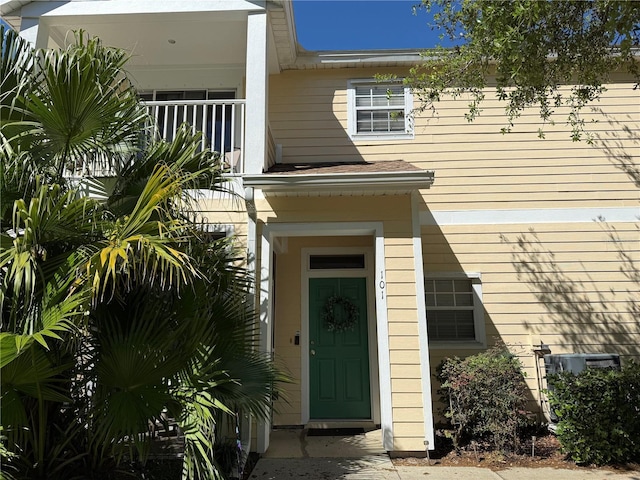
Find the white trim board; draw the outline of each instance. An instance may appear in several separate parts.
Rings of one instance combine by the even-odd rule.
[[[419,219],[419,202],[418,193],[414,193],[411,198],[412,220],[413,251],[414,255],[417,305],[418,321],[418,329],[420,341],[420,351],[421,377],[424,424],[424,440],[426,449],[431,450],[435,449],[433,410],[433,403],[431,393],[431,372],[429,354],[430,345],[429,344],[427,326],[427,315],[425,301],[419,301],[425,298],[425,288],[422,244],[421,231]]]
[[[595,221],[601,218],[608,222],[638,222],[640,218],[640,207],[591,207],[593,208],[524,209],[468,210],[420,211],[420,225],[476,225],[499,224],[532,224],[555,223],[586,223]]]
[[[133,2],[129,0],[99,0],[88,2],[65,2],[61,1],[53,2],[25,2],[21,15],[25,17],[35,17],[44,16],[48,17],[73,16],[119,15],[165,13],[189,13],[238,11],[243,12],[265,10],[265,2],[260,2],[245,0],[200,0],[196,2],[178,2],[167,0],[137,0]]]

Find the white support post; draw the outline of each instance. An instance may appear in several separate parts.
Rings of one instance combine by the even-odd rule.
[[[392,451],[394,447],[393,417],[391,387],[391,369],[389,339],[388,318],[385,257],[385,240],[382,223],[374,231],[375,253],[375,272],[376,311],[378,346],[378,359],[381,421],[382,439],[383,448],[387,451]]]
[[[427,317],[425,301],[424,273],[419,203],[419,194],[417,191],[412,193],[412,200],[413,248],[415,268],[416,293],[418,321],[418,330],[420,341],[420,355],[423,405],[425,450],[433,450],[435,446],[433,414],[433,405],[431,391],[431,375],[429,355],[429,344],[428,340]]]
[[[19,35],[28,42],[30,43],[33,48],[47,48],[48,46],[49,28],[41,22],[39,17],[24,17],[21,21],[21,27]]]
[[[247,23],[246,82],[246,95],[244,159],[244,173],[262,173],[267,155],[267,86],[268,82],[267,41],[267,10],[249,12]],[[260,276],[260,347],[262,352],[271,354],[271,331],[270,312],[268,306],[271,277],[270,273],[271,247],[270,242],[263,236],[262,243],[262,258]],[[265,453],[268,447],[271,426],[269,421],[259,421],[257,427],[257,453]],[[249,218],[248,223],[249,247],[257,238],[255,219]],[[255,242],[251,250],[256,254],[256,247]],[[253,263],[254,273],[257,270]]]
[[[260,348],[262,352],[271,354],[273,346],[272,342],[273,328],[271,306],[272,290],[273,284],[271,258],[273,253],[271,240],[268,226],[264,226],[261,241],[261,263],[259,284],[260,326]],[[266,452],[269,446],[271,425],[271,421],[260,421],[257,426],[257,452],[261,454]]]
[[[246,102],[245,173],[262,173],[267,153],[267,98],[268,76],[267,41],[267,11],[249,12],[247,27],[246,80]]]

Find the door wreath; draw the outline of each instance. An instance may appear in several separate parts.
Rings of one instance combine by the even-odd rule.
[[[326,324],[328,331],[342,332],[354,330],[359,318],[359,309],[349,298],[338,295],[333,295],[327,299],[323,309],[322,317]],[[336,315],[335,308],[336,304],[342,307],[343,313]]]

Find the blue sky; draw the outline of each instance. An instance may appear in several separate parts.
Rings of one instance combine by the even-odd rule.
[[[394,49],[398,48],[417,49],[433,47],[438,43],[437,34],[428,27],[429,15],[423,10],[419,10],[417,15],[412,15],[412,7],[421,0],[293,0],[294,13],[299,44],[309,50],[350,50],[373,49]]]
[[[308,50],[346,50],[381,49],[419,49],[433,47],[438,43],[437,34],[428,27],[429,15],[423,10],[418,10],[417,15],[412,15],[412,7],[421,0],[293,0],[294,12],[299,43]]]

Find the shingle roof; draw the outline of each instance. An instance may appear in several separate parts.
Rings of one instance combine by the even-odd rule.
[[[372,173],[413,172],[423,170],[403,160],[396,160],[392,161],[366,162],[337,162],[315,163],[289,164],[276,164],[269,168],[265,175],[275,174],[282,175],[291,175],[302,174],[306,175],[327,174],[338,174],[343,173],[347,174]]]
[[[368,194],[379,195],[407,193],[417,190],[430,188],[434,180],[434,172],[422,169],[402,160],[367,162],[343,162],[292,164],[275,164],[266,172],[259,174],[245,174],[242,179],[245,187],[259,188],[271,195],[305,196],[314,195],[359,195]]]

